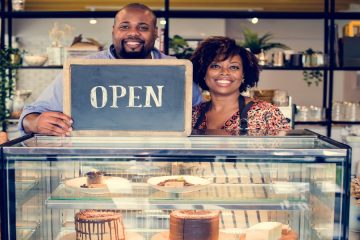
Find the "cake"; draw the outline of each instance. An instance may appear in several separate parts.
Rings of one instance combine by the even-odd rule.
[[[279,240],[282,236],[282,224],[278,222],[261,222],[250,227],[246,232],[246,240]]]
[[[351,180],[351,194],[354,198],[359,199],[360,197],[360,177],[356,177]]]
[[[83,210],[75,214],[75,220],[76,240],[121,240],[125,240],[125,232],[121,214],[117,212],[112,211],[96,210]]]
[[[86,173],[86,184],[81,185],[82,188],[94,188],[103,187],[104,185],[104,173],[100,171],[93,171]]]
[[[186,187],[195,185],[187,181],[182,177],[180,177],[178,178],[168,179],[164,181],[160,182],[157,184],[158,186],[171,187]]]
[[[197,210],[173,210],[170,215],[170,227],[169,240],[219,240],[219,211]]]

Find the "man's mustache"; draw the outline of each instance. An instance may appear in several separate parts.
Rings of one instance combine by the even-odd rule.
[[[121,41],[122,43],[123,44],[128,41],[136,41],[142,43],[140,44],[144,44],[146,42],[144,40],[139,38],[134,37],[131,37],[124,39]]]

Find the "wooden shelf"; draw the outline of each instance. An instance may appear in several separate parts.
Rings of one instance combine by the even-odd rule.
[[[327,70],[330,68],[326,67],[299,67],[285,66],[281,67],[273,66],[262,66],[261,68],[264,70],[284,70],[288,71],[289,70],[296,71],[313,70]]]
[[[61,69],[63,68],[62,64],[61,66],[20,66],[19,69]]]

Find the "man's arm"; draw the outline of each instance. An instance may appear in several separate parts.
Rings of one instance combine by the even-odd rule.
[[[56,78],[41,94],[36,101],[25,107],[20,118],[18,127],[22,134],[29,133],[37,133],[49,135],[66,135],[66,133],[70,131],[71,121],[70,123],[71,118],[61,113],[63,110],[63,73],[61,72]]]
[[[22,124],[23,128],[26,133],[37,133],[47,135],[65,136],[69,136],[72,129],[71,127],[72,123],[72,119],[68,116],[60,112],[44,112],[42,113],[31,113],[27,115],[23,118]]]

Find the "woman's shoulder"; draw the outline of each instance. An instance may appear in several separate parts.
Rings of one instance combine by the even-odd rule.
[[[257,99],[253,99],[252,102],[253,102],[252,109],[265,110],[275,110],[279,108],[270,103],[269,102]]]
[[[279,108],[276,106],[268,102],[262,100],[256,99],[253,102],[253,104],[249,111],[250,112],[257,115],[266,115],[267,117],[272,116],[282,116],[282,114]]]

